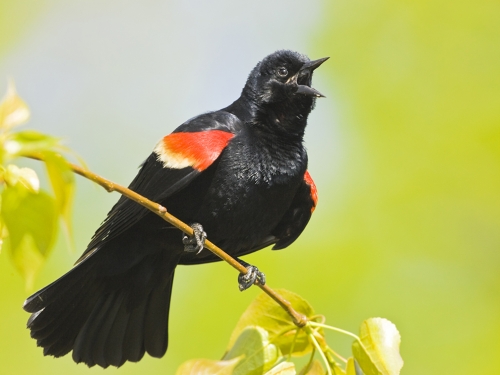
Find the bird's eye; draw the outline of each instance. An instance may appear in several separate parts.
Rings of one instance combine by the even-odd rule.
[[[282,77],[286,77],[288,74],[288,70],[284,67],[279,67],[277,71],[278,75]]]

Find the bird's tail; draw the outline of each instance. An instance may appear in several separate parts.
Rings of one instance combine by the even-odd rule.
[[[29,297],[24,304],[24,309],[32,314],[28,321],[28,327],[31,331],[31,337],[37,340],[37,345],[44,348],[44,355],[63,356],[73,349],[73,359],[77,362],[83,362],[90,366],[98,365],[105,368],[110,365],[120,366],[127,361],[138,362],[146,352],[155,357],[161,357],[165,354],[168,344],[168,319],[171,293],[175,267],[177,262],[165,258],[165,252],[150,254],[126,269],[110,268],[103,273],[102,265],[107,263],[101,259],[105,251],[99,251],[83,261],[62,277]]]

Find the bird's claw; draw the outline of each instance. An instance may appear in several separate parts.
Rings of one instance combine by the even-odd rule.
[[[189,226],[193,229],[193,235],[189,236],[186,234],[183,235],[182,241],[184,245],[184,251],[189,252],[196,252],[197,255],[203,250],[205,241],[207,237],[206,233],[203,229],[202,225],[198,223],[194,223]]]
[[[262,285],[264,285],[266,281],[266,278],[264,273],[260,271],[257,267],[248,264],[244,265],[248,271],[246,274],[240,273],[238,277],[239,291],[243,291],[247,289],[254,284],[256,280]]]

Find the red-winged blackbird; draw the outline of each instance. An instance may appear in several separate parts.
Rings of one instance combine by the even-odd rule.
[[[317,200],[316,188],[307,170],[307,154],[302,142],[308,116],[321,94],[311,87],[312,72],[328,58],[311,61],[304,55],[284,49],[267,56],[252,70],[240,97],[226,108],[190,119],[160,141],[130,185],[131,189],[166,207],[174,215],[193,226],[195,236],[183,238],[180,231],[135,202],[123,197],[113,207],[73,269],[51,284],[34,294],[25,301],[24,309],[32,314],[28,322],[31,335],[44,350],[44,355],[63,356],[73,349],[73,360],[92,366],[120,366],[127,361],[138,362],[146,352],[155,357],[162,357],[167,350],[169,305],[175,267],[179,264],[198,264],[220,260],[202,246],[206,231],[213,242],[233,256],[238,257],[274,244],[273,250],[285,248],[299,236],[309,221]],[[240,288],[245,289],[258,277],[262,281],[263,274],[248,264],[251,277],[240,277]]]

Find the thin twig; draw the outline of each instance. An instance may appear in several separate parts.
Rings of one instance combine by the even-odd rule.
[[[314,346],[315,346],[323,360],[324,363],[327,368],[327,371],[328,375],[332,375],[330,364],[325,355],[325,354],[320,346],[320,345],[314,336],[314,332],[310,328],[308,325],[305,330],[309,330],[308,335]]]
[[[328,346],[328,351],[338,358],[339,359],[345,364],[347,363],[347,359],[342,356],[338,353],[329,347]]]
[[[298,335],[299,335],[300,330],[298,329],[297,329],[294,336],[290,350],[288,354],[287,361],[291,361],[291,358],[293,351],[294,350]]]
[[[355,339],[362,345],[362,343],[359,337],[356,335],[348,331],[335,327],[316,322],[311,321],[310,324],[315,327],[319,327],[332,330],[350,336]]]
[[[192,228],[168,212],[166,208],[127,188],[102,177],[94,173],[89,170],[68,162],[70,168],[76,173],[92,181],[101,186],[109,192],[115,191],[138,203],[159,216],[169,223],[190,236],[192,236],[193,232]],[[289,302],[267,285],[262,285],[256,280],[255,284],[259,287],[270,297],[282,307],[290,316],[294,324],[299,327],[304,327],[308,321],[306,316],[296,311]],[[205,242],[204,247],[229,264],[239,272],[245,274],[249,271],[232,257],[207,239]],[[45,161],[41,155],[24,155],[30,158]]]
[[[325,358],[331,369],[337,374],[336,368],[339,367],[337,363],[330,352],[332,351],[327,344],[324,336],[317,331],[319,329],[326,325],[324,325],[311,321],[309,321],[304,329],[310,338],[315,340],[315,341],[319,346],[320,350],[320,354]]]

